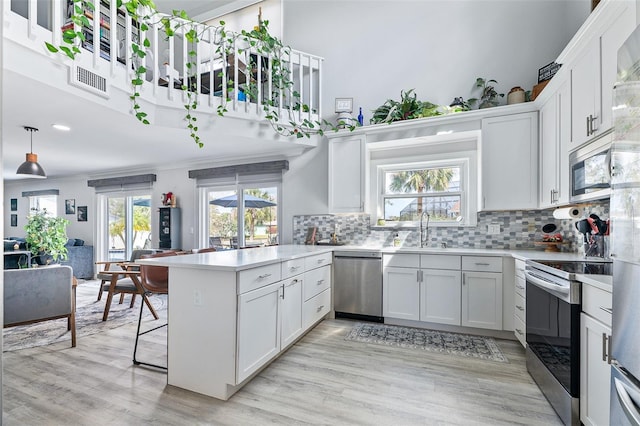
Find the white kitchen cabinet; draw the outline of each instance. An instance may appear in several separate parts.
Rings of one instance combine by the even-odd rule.
[[[238,359],[236,376],[238,384],[247,378],[280,352],[281,334],[281,306],[280,302],[282,287],[281,283],[276,283],[238,295],[237,355]]]
[[[588,35],[592,38],[576,57],[571,66],[572,130],[570,150],[578,147],[588,140],[600,135],[612,127],[612,117],[611,110],[613,97],[612,92],[616,78],[617,68],[617,52],[621,45],[636,27],[636,6],[634,1],[616,1],[607,3],[607,11],[599,22],[600,26],[594,25],[594,33]]]
[[[611,335],[611,328],[583,313],[581,313],[581,351],[580,415],[580,420],[585,425],[609,425],[611,367],[607,360],[607,343]]]
[[[540,187],[539,208],[547,208],[567,204],[569,200],[569,173],[568,150],[571,128],[569,122],[571,109],[570,86],[566,80],[558,86],[556,91],[545,103],[539,111],[540,133],[540,166],[539,181]]]
[[[464,326],[489,329],[502,330],[502,273],[490,272],[479,272],[463,271],[462,276],[462,320],[461,324]]]
[[[420,320],[420,284],[418,280],[419,274],[419,268],[389,267],[385,266],[383,272],[383,316],[386,318],[393,318],[409,320]]]
[[[330,213],[337,213],[360,212],[364,211],[364,197],[365,153],[366,147],[365,136],[346,136],[329,139],[328,146],[328,205]]]
[[[526,289],[525,266],[525,261],[516,258],[515,263],[515,280],[514,303],[514,333],[519,342],[526,348]]]
[[[482,138],[480,152],[481,157],[482,193],[480,199],[480,210],[511,210],[534,209],[538,207],[538,136],[537,111],[482,119]]]
[[[420,320],[423,321],[444,324],[461,325],[461,270],[455,270],[421,269],[420,273],[421,275],[420,292]]]
[[[281,330],[281,347],[283,348],[294,342],[303,332],[302,309],[302,286],[303,282],[300,275],[299,277],[290,278],[282,282],[282,307]]]
[[[611,342],[611,319],[612,293],[583,282],[582,287],[582,303],[580,343],[580,420],[585,425],[609,425],[610,402],[609,398],[611,374],[610,358]]]

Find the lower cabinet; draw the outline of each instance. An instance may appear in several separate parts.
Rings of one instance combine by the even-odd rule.
[[[281,301],[282,283],[276,283],[242,294],[238,296],[238,321],[237,340],[238,356],[236,376],[238,383],[243,381],[280,352],[281,334]]]
[[[592,426],[609,424],[610,405],[611,357],[611,316],[607,311],[611,306],[612,300],[611,293],[583,283],[582,288],[582,305],[580,339],[580,419],[583,424]]]
[[[516,337],[525,348],[526,346],[526,289],[525,266],[525,262],[519,259],[515,261],[515,278],[514,301],[514,333]]]
[[[383,274],[383,317],[420,321],[420,284],[418,280],[419,269],[415,268],[389,267],[385,267]]]
[[[488,272],[472,272],[464,271],[462,278],[462,319],[461,324],[464,326],[498,330],[502,330],[502,273]]]
[[[282,282],[282,293],[281,297],[282,303],[281,336],[281,347],[285,347],[296,340],[303,332],[302,307],[302,287],[303,281],[298,277],[294,277]]]
[[[420,320],[423,321],[455,325],[461,325],[461,271],[424,269],[421,273],[422,282],[420,284]]]
[[[439,255],[429,255],[395,254],[383,256],[383,314],[385,318],[409,320],[488,329],[502,330],[503,323],[502,319],[503,307],[502,257]],[[434,269],[435,265],[443,269]]]

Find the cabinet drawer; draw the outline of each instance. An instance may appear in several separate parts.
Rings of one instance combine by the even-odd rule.
[[[279,262],[272,264],[258,267],[238,272],[238,295],[281,280],[281,265]]]
[[[467,271],[492,272],[502,272],[502,257],[469,256],[462,256],[462,270]]]
[[[420,268],[420,255],[416,254],[383,254],[383,266],[412,268]]]
[[[526,329],[525,322],[523,322],[518,316],[514,316],[514,333],[516,337],[525,348],[526,346]]]
[[[303,300],[307,300],[315,296],[330,287],[331,281],[331,267],[328,265],[324,267],[311,270],[305,273],[303,281]]]
[[[320,254],[309,256],[304,258],[305,270],[307,271],[316,268],[331,264],[332,262],[332,252],[328,252]]]
[[[525,298],[521,295],[516,293],[514,296],[514,312],[516,316],[520,318],[522,322],[526,322],[526,309]]]
[[[526,262],[522,260],[516,259],[515,262],[515,273],[516,277],[521,277],[519,278],[525,279],[525,270]]]
[[[421,255],[420,260],[420,267],[423,268],[435,269],[456,270],[460,270],[461,266],[461,256],[445,255]]]
[[[516,275],[515,280],[515,293],[520,295],[524,298],[526,298],[526,278],[522,277]]]
[[[582,283],[582,310],[590,316],[602,322],[607,326],[611,326],[612,320],[612,314],[604,309],[611,310],[612,306],[612,293],[608,292],[596,287]]]
[[[331,295],[331,289],[327,289],[309,300],[304,302],[302,310],[303,318],[303,328],[307,329],[324,316],[330,311]]]
[[[282,262],[281,270],[281,274],[282,280],[302,273],[305,271],[305,258],[300,258],[298,259],[294,259]]]

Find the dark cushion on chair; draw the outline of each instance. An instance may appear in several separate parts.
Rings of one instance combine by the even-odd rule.
[[[75,245],[75,241],[77,240],[74,239],[68,239],[66,243],[65,244],[66,247],[70,247]]]

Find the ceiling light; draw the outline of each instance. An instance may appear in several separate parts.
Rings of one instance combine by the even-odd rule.
[[[52,127],[58,130],[65,131],[70,131],[70,127],[65,125],[59,124],[53,124]]]
[[[31,146],[30,153],[26,153],[26,161],[19,166],[17,170],[16,174],[26,177],[37,178],[46,178],[46,175],[42,167],[38,164],[37,159],[37,155],[33,153],[33,131],[37,132],[39,130],[36,128],[27,126],[23,126],[25,130],[30,132],[31,138]]]

